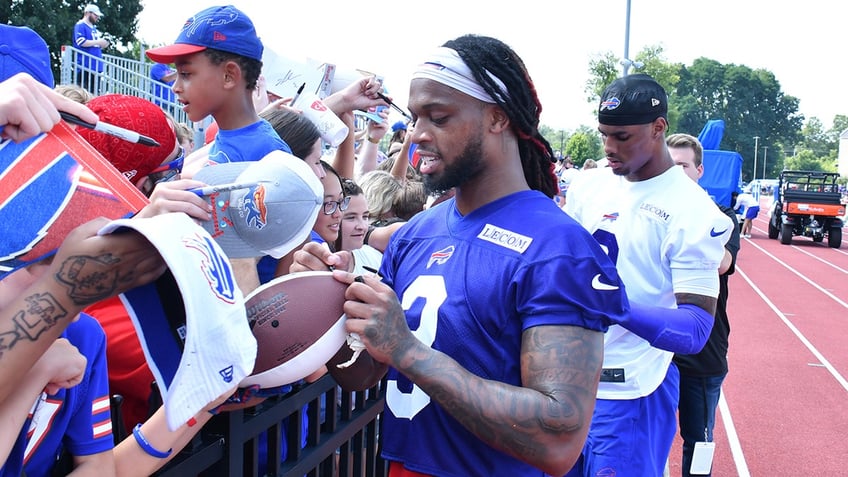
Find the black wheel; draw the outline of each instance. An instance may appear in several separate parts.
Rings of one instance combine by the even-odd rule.
[[[769,221],[768,226],[768,238],[771,239],[777,239],[779,235],[780,230],[773,224],[773,221]]]
[[[785,245],[789,245],[791,243],[793,231],[793,226],[790,224],[783,224],[781,228],[780,235],[780,242]]]
[[[830,229],[828,236],[828,246],[831,248],[840,248],[841,244],[842,236],[842,231],[841,227],[835,227]]]

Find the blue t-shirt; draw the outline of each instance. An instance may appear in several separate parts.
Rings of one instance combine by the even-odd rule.
[[[268,153],[275,150],[281,150],[291,154],[291,149],[279,136],[267,120],[261,118],[259,121],[239,129],[231,130],[220,129],[216,135],[215,140],[210,148],[208,157],[209,161],[220,163],[254,161],[262,159]]]
[[[20,475],[20,466],[23,462],[27,477],[49,477],[63,446],[71,455],[82,456],[104,452],[113,448],[113,443],[105,349],[106,343],[105,334],[97,321],[89,315],[81,313],[78,321],[70,324],[62,336],[70,341],[87,359],[85,374],[81,383],[69,389],[63,389],[54,395],[42,394],[20,433],[11,454],[0,471],[2,477]]]
[[[99,34],[95,26],[91,26],[81,20],[74,25],[74,46],[78,49],[83,51],[98,58],[102,58],[102,49],[98,46],[91,46],[87,47],[81,46],[85,41],[99,39]],[[89,68],[98,72],[103,72],[103,62],[88,57],[84,55],[77,54],[77,63],[85,68]]]
[[[520,360],[522,333],[530,327],[545,325],[572,325],[605,332],[610,318],[620,321],[629,310],[624,290],[613,263],[589,233],[540,192],[528,190],[510,194],[462,217],[453,198],[415,216],[393,235],[385,252],[380,273],[408,308],[405,312],[409,326],[418,339],[452,358],[476,376],[516,386],[522,385]],[[544,472],[490,447],[474,435],[396,369],[389,369],[382,436],[384,458],[401,462],[412,471],[441,476],[543,476]],[[592,278],[600,276],[603,282],[618,286],[617,290],[598,291],[591,288]]]
[[[154,97],[154,103],[160,106],[167,106],[168,104],[162,102],[174,102],[175,97],[171,88],[174,83],[173,80],[169,82],[163,80],[164,77],[168,75],[172,71],[169,65],[157,63],[151,67],[150,74],[150,78],[153,80],[151,84],[151,92]]]

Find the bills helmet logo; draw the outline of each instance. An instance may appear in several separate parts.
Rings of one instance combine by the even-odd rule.
[[[260,230],[267,224],[267,208],[265,202],[266,190],[263,185],[259,185],[248,190],[243,200],[243,212],[246,224],[250,227]]]
[[[619,217],[619,213],[617,212],[613,212],[615,213],[610,213],[604,214],[602,218],[602,222],[605,221],[615,221]]]
[[[20,256],[30,251],[46,234],[48,229],[55,221],[67,205],[76,187],[79,175],[79,165],[67,152],[53,150],[43,140],[44,134],[31,140],[16,144],[8,140],[0,146],[0,223],[5,224],[0,257],[0,261],[6,261]]]
[[[428,269],[434,264],[440,265],[445,263],[449,259],[450,259],[455,250],[455,246],[452,245],[436,252],[432,253],[426,267]]]
[[[616,109],[620,106],[621,102],[617,97],[612,97],[601,102],[599,111],[611,110],[609,111]]]
[[[201,271],[215,295],[222,301],[229,304],[235,303],[236,289],[234,274],[226,257],[215,242],[209,237],[197,234],[183,238],[185,248],[197,251],[202,257],[200,264]]]
[[[185,22],[182,33],[187,38],[189,38],[196,34],[198,29],[207,24],[212,27],[217,27],[234,22],[238,17],[237,13],[212,12],[205,14],[192,17]]]

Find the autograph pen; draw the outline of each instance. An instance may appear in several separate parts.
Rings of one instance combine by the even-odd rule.
[[[255,187],[263,183],[267,183],[272,181],[253,181],[255,182],[234,183],[215,185],[201,187],[189,189],[187,191],[195,194],[200,197],[208,196],[216,193]]]
[[[142,144],[148,146],[157,147],[161,146],[158,142],[151,138],[130,130],[99,121],[96,123],[89,123],[70,113],[59,111],[60,115],[66,122],[104,133],[124,140],[129,142]]]
[[[294,107],[296,102],[299,98],[305,87],[306,83],[304,82],[298,89],[295,94],[290,103],[288,104],[292,107]]]
[[[377,96],[384,101],[401,114],[406,118],[410,120],[412,119],[412,117],[383,94],[378,91]]]

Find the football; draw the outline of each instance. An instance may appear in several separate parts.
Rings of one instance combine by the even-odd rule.
[[[273,280],[254,290],[246,299],[247,318],[258,345],[257,356],[252,373],[239,384],[244,387],[256,384],[263,388],[275,387],[293,383],[315,372],[337,353],[346,340],[344,306],[346,285],[334,279],[331,272],[300,272],[286,275]]]

